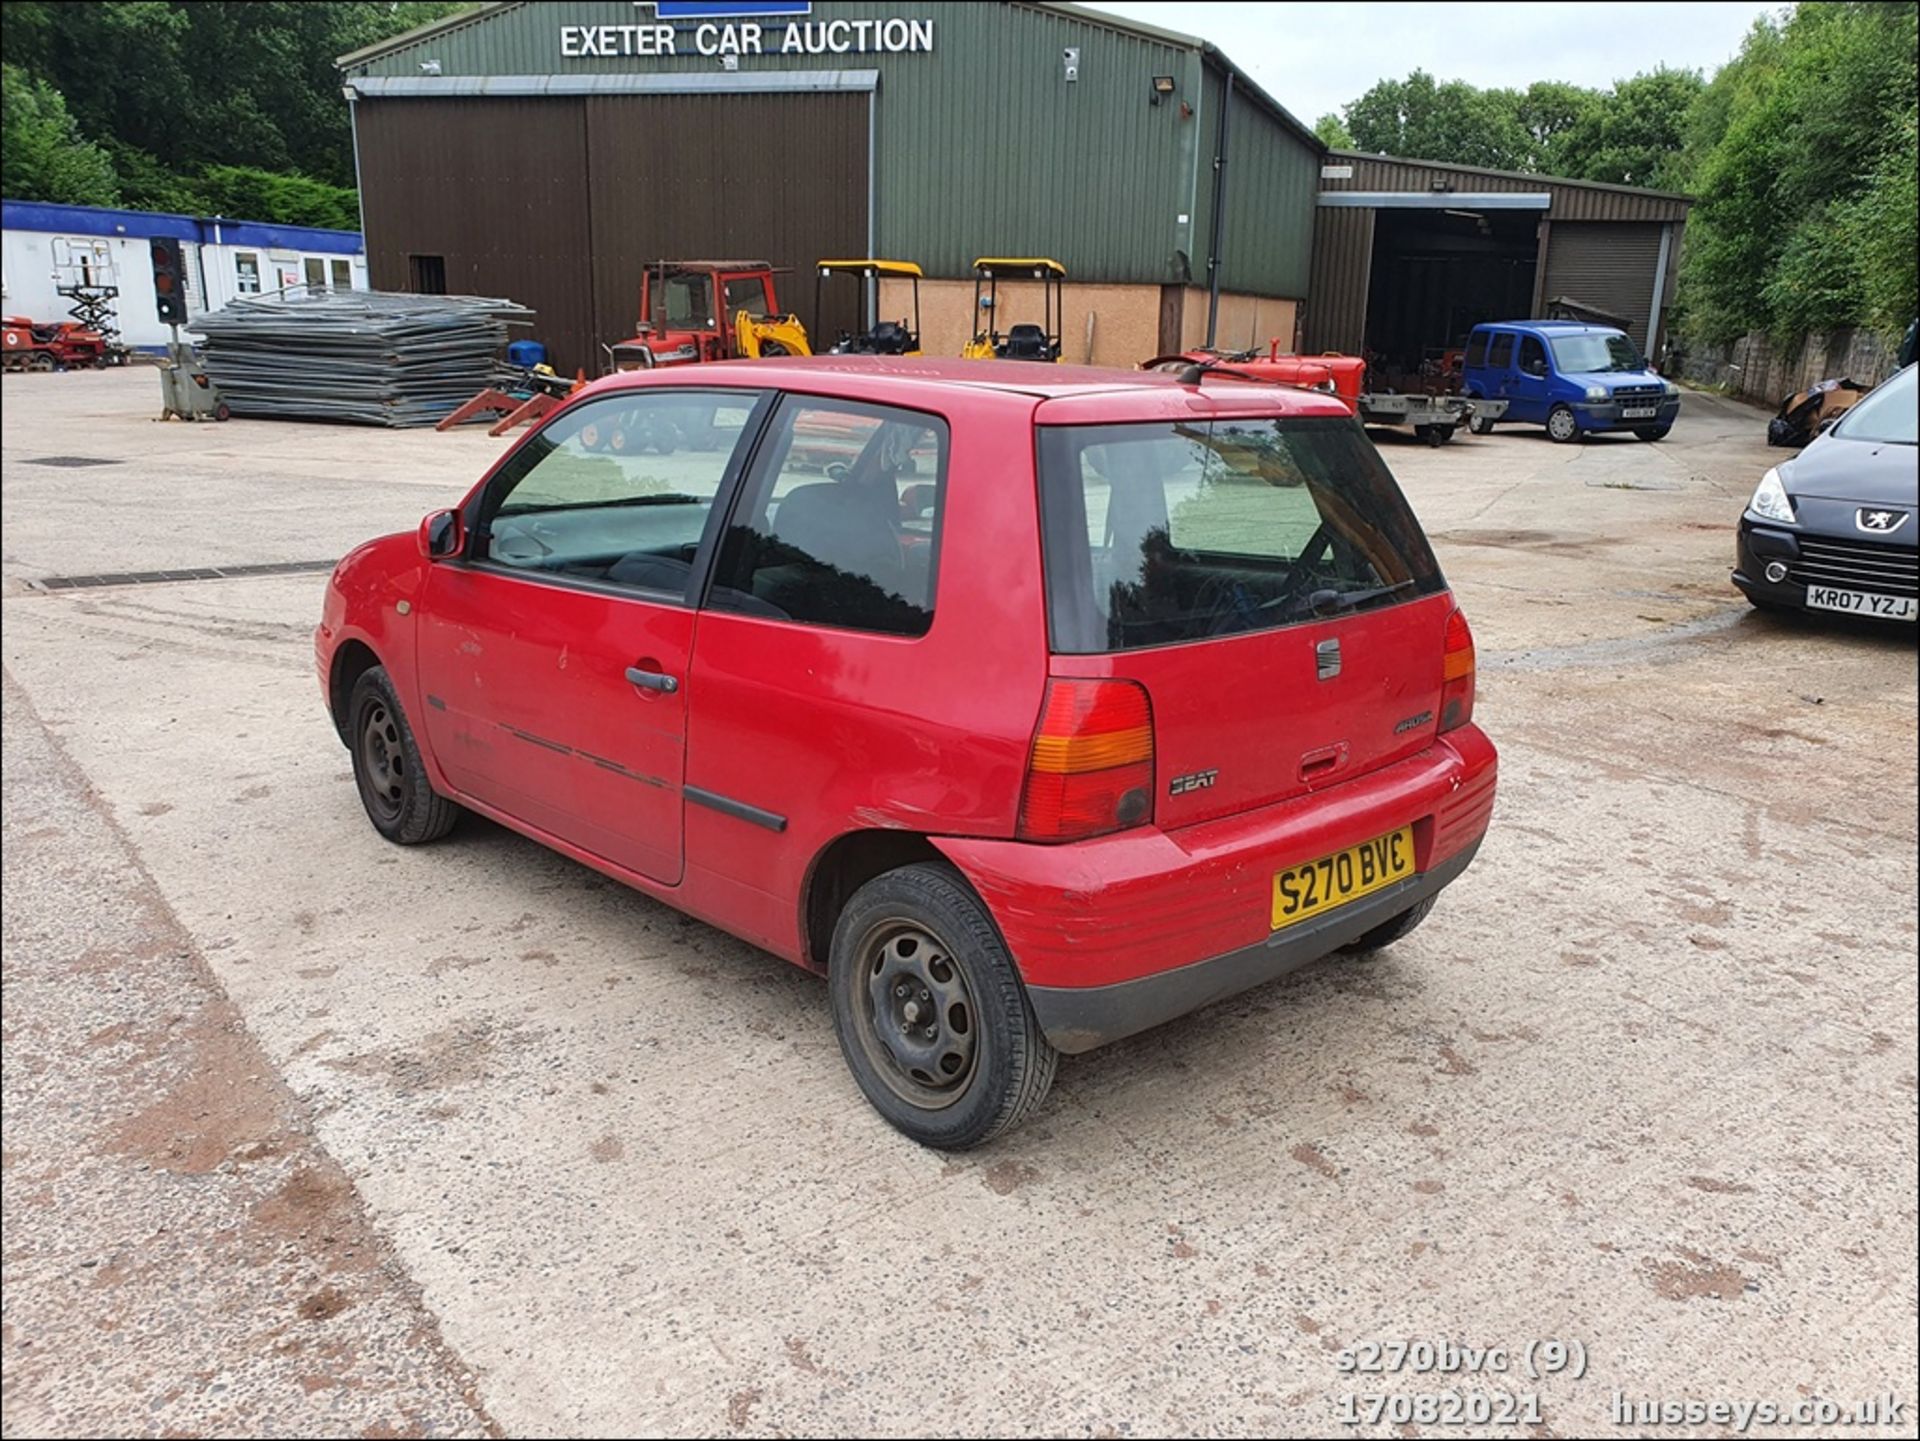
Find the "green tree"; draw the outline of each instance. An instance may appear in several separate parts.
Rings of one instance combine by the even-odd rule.
[[[1688,331],[1710,341],[1765,327],[1781,337],[1863,321],[1893,331],[1913,312],[1914,171],[1919,162],[1912,123],[1916,85],[1916,4],[1803,3],[1784,22],[1758,22],[1739,55],[1707,85],[1688,124],[1691,186],[1700,199],[1690,219],[1681,293]]]
[[[1557,137],[1553,155],[1557,171],[1577,178],[1660,189],[1677,184],[1684,167],[1681,158],[1688,116],[1706,83],[1696,71],[1661,68],[1619,82],[1603,97],[1599,97]]]
[[[111,156],[136,204],[184,210],[205,208],[232,193],[288,206],[287,213],[255,212],[246,218],[290,221],[328,213],[358,223],[338,192],[355,183],[349,121],[335,64],[336,56],[472,5],[441,0],[252,0],[246,4],[201,0],[103,0],[82,4],[50,0],[7,0],[0,55],[63,99],[81,138],[97,141]],[[220,166],[288,176],[305,184],[239,186],[231,175],[211,187],[204,177]]]
[[[1516,93],[1502,90],[1483,91],[1461,81],[1438,82],[1424,70],[1415,70],[1404,80],[1382,80],[1344,110],[1344,119],[1358,149],[1376,153],[1505,169],[1524,169],[1531,158],[1534,143],[1519,118]]]
[[[1328,113],[1318,119],[1313,128],[1316,135],[1329,149],[1352,149],[1355,144],[1354,137],[1338,114]]]
[[[84,139],[58,91],[12,64],[0,65],[0,189],[9,197],[77,204],[113,206],[121,202],[119,183],[111,158],[100,146]]]

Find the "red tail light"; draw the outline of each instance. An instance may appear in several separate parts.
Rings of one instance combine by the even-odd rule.
[[[1152,816],[1154,741],[1148,692],[1136,682],[1121,680],[1050,679],[1031,750],[1017,830],[1021,839],[1045,841],[1079,839],[1149,822]]]
[[[1475,695],[1475,652],[1471,631],[1463,611],[1456,609],[1451,613],[1446,624],[1443,652],[1443,675],[1444,683],[1439,730],[1444,733],[1467,724],[1472,718]]]

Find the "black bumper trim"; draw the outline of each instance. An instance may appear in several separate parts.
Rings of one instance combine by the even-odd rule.
[[[1044,1033],[1055,1048],[1069,1054],[1084,1052],[1148,1029],[1277,978],[1325,956],[1444,888],[1466,870],[1481,843],[1477,839],[1470,847],[1433,868],[1329,913],[1321,919],[1277,932],[1261,943],[1174,969],[1103,987],[1027,987],[1029,1000]]]

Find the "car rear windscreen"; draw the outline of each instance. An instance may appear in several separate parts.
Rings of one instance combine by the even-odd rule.
[[[1406,500],[1357,421],[1341,418],[1275,418],[1040,428],[1038,457],[1051,640],[1055,653],[1087,654],[1129,650],[1274,628],[1412,600],[1444,589],[1440,568]]]

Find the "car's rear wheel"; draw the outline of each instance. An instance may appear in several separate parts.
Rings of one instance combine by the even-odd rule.
[[[1671,429],[1670,425],[1637,428],[1634,433],[1639,440],[1650,442],[1659,441],[1667,436]]]
[[[1469,426],[1471,433],[1482,436],[1493,434],[1496,421],[1476,414],[1470,421]]]
[[[1377,952],[1401,940],[1419,926],[1431,912],[1437,898],[1430,896],[1369,931],[1341,948],[1343,952],[1357,954]]]
[[[952,1151],[977,1146],[1018,1125],[1039,1103],[1051,1085],[1059,1057],[1039,1028],[1010,955],[984,907],[948,866],[918,864],[885,873],[858,889],[843,911],[835,928],[829,961],[829,987],[836,1031],[849,1068],[866,1098],[892,1126],[923,1145]]]
[[[1557,443],[1566,443],[1576,440],[1580,433],[1576,416],[1569,406],[1562,404],[1553,407],[1547,418],[1546,429],[1549,437]]]
[[[427,779],[416,742],[386,670],[377,666],[360,675],[349,699],[347,736],[357,788],[371,823],[383,837],[398,844],[419,844],[439,839],[451,829],[461,811],[456,803],[436,793]]]

